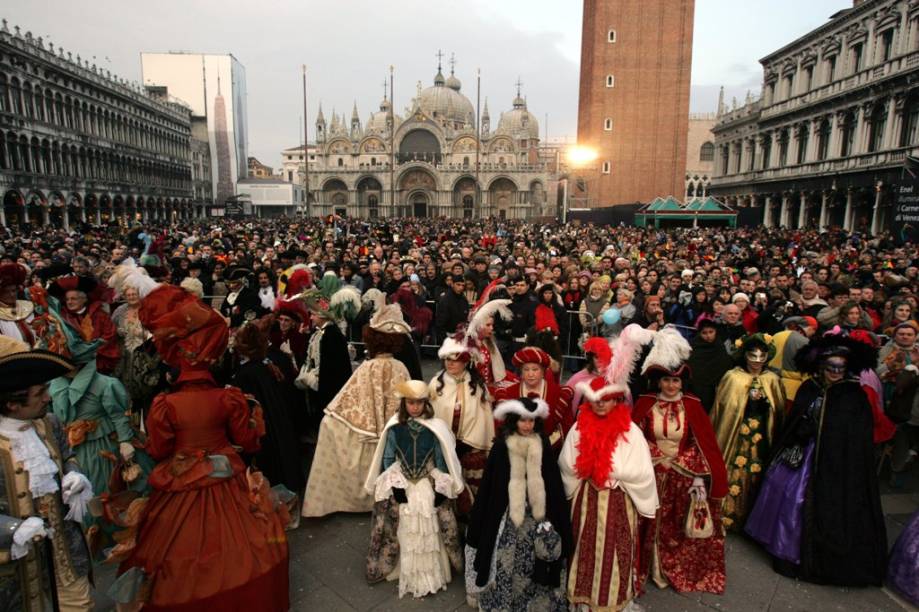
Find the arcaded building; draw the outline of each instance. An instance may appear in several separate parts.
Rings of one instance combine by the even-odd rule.
[[[584,0],[578,126],[578,144],[596,149],[598,156],[593,166],[579,171],[586,180],[587,206],[594,207],[648,202],[657,197],[682,196],[687,188],[685,182],[694,9],[694,0]]]

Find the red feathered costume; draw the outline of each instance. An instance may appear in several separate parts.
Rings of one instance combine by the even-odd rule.
[[[234,446],[249,454],[255,453],[265,432],[260,406],[251,407],[238,388],[218,386],[207,369],[226,350],[228,335],[226,323],[218,313],[181,288],[163,285],[143,299],[139,315],[144,327],[152,332],[157,349],[166,363],[181,370],[172,390],[155,397],[146,422],[148,434],[147,452],[160,462],[148,478],[153,490],[139,520],[136,548],[129,550],[119,570],[119,581],[130,583],[140,569],[149,592],[144,610],[197,611],[203,610],[240,611],[280,611],[288,609],[288,548],[281,515],[272,503],[266,482],[259,473],[247,468]]]
[[[725,585],[724,534],[721,526],[720,511],[722,499],[728,493],[726,468],[710,421],[698,397],[684,394],[678,401],[666,402],[654,394],[646,394],[639,397],[633,412],[633,419],[642,430],[649,444],[654,465],[660,506],[654,519],[645,521],[641,529],[641,546],[639,580],[643,586],[649,576],[662,588],[669,585],[679,592],[702,592],[723,593]],[[690,497],[689,491],[696,476],[705,481],[714,532],[709,538],[688,538],[684,532]]]

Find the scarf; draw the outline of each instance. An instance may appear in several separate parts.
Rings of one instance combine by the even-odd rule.
[[[604,488],[613,470],[613,455],[619,440],[629,431],[631,424],[631,407],[627,404],[621,403],[616,405],[606,416],[600,417],[591,410],[583,410],[579,412],[577,425],[580,438],[577,444],[577,455],[575,470],[579,478],[583,480],[590,479],[596,487]]]
[[[533,518],[538,523],[545,519],[545,510],[546,496],[544,482],[542,476],[542,438],[536,434],[525,436],[513,434],[506,439],[510,466],[510,478],[508,484],[508,514],[515,527],[520,527],[524,521],[526,505],[529,505]]]
[[[29,473],[29,486],[33,498],[39,498],[45,495],[57,492],[59,488],[56,478],[58,471],[58,466],[50,456],[47,446],[43,443],[31,422],[4,416],[0,416],[0,434],[9,439],[14,460],[22,462],[24,470]]]

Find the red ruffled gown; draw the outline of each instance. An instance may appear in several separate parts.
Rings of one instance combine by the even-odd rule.
[[[140,519],[136,547],[119,568],[120,575],[139,567],[146,577],[140,593],[147,599],[143,610],[198,611],[279,611],[289,609],[288,572],[288,547],[282,520],[268,499],[266,483],[257,488],[257,477],[248,478],[245,465],[233,445],[254,454],[266,429],[259,410],[252,411],[239,389],[218,387],[208,371],[182,371],[174,392],[156,396],[147,419],[148,453],[160,462],[148,478],[153,491]],[[215,471],[223,460],[207,459],[216,455],[227,457],[222,471]]]
[[[633,411],[633,418],[642,430],[648,442],[654,466],[660,504],[654,519],[641,521],[641,555],[638,582],[643,586],[649,577],[661,588],[671,585],[677,592],[700,592],[723,593],[726,581],[724,544],[725,540],[720,514],[721,502],[727,492],[726,469],[708,417],[700,401],[695,396],[683,395],[680,401],[668,402],[661,400],[654,393],[640,396]],[[690,499],[689,491],[695,477],[701,477],[705,483],[714,532],[710,537],[697,539],[686,537],[685,526]]]

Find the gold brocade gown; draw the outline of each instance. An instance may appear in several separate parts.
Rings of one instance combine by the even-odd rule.
[[[713,424],[717,441],[724,457],[728,475],[728,495],[724,498],[723,521],[726,528],[734,530],[741,529],[748,513],[752,507],[761,477],[768,463],[771,446],[784,414],[785,396],[781,380],[774,372],[766,370],[755,377],[741,367],[735,367],[725,375],[718,387],[710,416]]]

